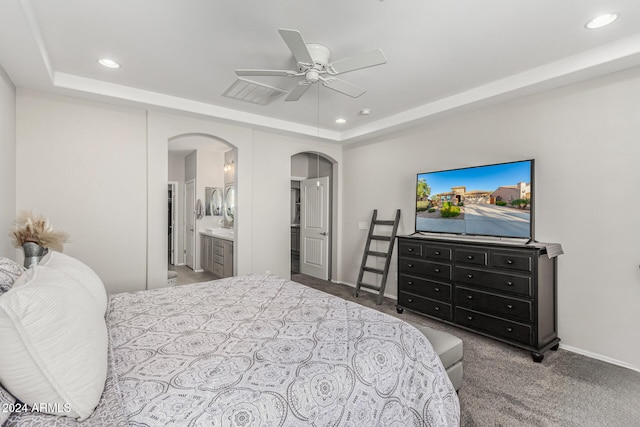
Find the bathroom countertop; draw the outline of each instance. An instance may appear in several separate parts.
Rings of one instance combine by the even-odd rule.
[[[230,241],[235,241],[235,233],[233,229],[223,228],[216,228],[212,229],[199,230],[199,233],[207,236],[219,238]]]

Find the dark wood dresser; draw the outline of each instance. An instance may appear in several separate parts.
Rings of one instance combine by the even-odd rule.
[[[547,350],[557,350],[560,340],[557,335],[557,257],[548,257],[545,244],[517,244],[477,242],[428,237],[400,236],[398,240],[398,314],[405,309],[529,350],[535,362],[541,362]]]

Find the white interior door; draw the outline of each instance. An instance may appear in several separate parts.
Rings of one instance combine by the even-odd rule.
[[[329,274],[329,177],[320,177],[301,181],[301,191],[300,250],[300,273],[328,281]]]
[[[185,184],[185,253],[185,264],[190,268],[195,269],[194,257],[195,251],[195,183],[192,179]]]

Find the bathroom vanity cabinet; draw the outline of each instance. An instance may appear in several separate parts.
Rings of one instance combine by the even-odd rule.
[[[201,265],[203,269],[212,273],[221,278],[233,276],[233,246],[234,242],[223,238],[215,237],[205,234],[201,234]]]

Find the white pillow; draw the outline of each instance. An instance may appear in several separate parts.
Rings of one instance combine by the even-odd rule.
[[[88,291],[92,294],[101,310],[103,315],[106,311],[108,299],[103,282],[100,278],[90,267],[78,260],[62,253],[50,250],[48,254],[43,257],[39,264],[56,270],[66,272],[86,287]]]
[[[37,403],[41,411],[85,420],[92,413],[100,398],[106,381],[108,336],[104,317],[88,290],[68,274],[46,267],[36,265],[19,277],[11,290],[0,296],[0,382],[4,387],[19,400],[29,405]]]

